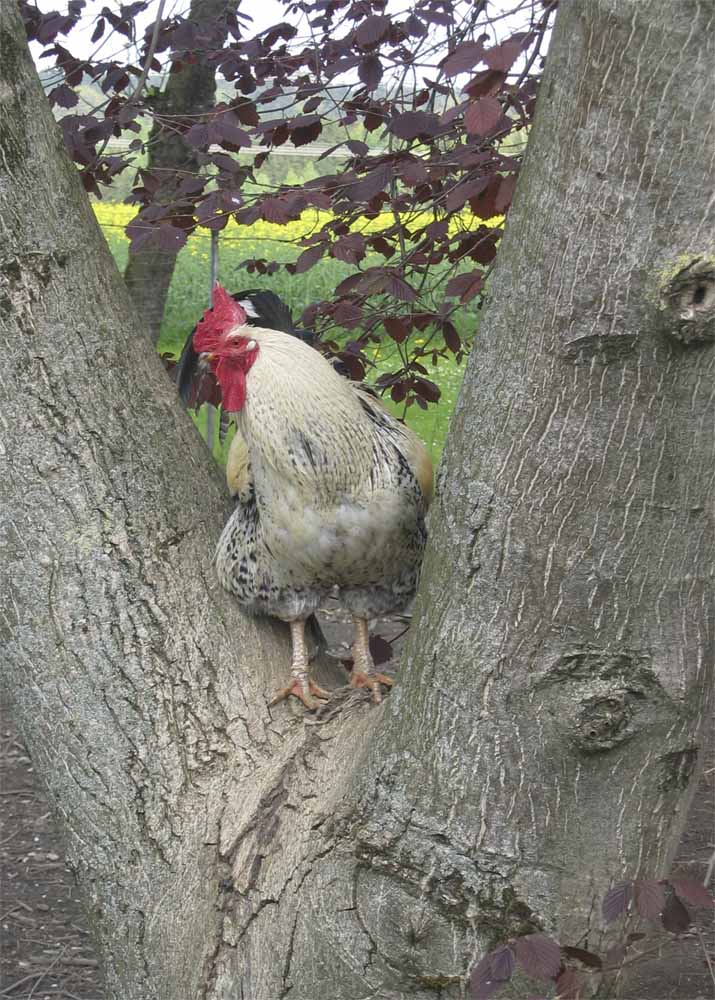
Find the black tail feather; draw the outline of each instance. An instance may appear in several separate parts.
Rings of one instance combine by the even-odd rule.
[[[249,324],[281,331],[294,336],[310,344],[314,344],[315,336],[311,331],[294,326],[291,311],[279,296],[267,289],[249,289],[233,294],[233,298],[246,309]],[[209,400],[206,389],[199,391],[196,386],[202,379],[213,378],[209,374],[201,371],[199,356],[194,349],[195,327],[187,338],[175,369],[175,379],[181,399],[187,407],[196,407]]]

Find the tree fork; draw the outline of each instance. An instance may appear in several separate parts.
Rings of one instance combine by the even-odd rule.
[[[46,107],[12,8],[3,8],[3,34],[13,44],[0,72],[10,184],[1,188],[4,266],[20,267],[21,285],[8,293],[6,476],[3,634],[17,713],[37,766],[64,821],[70,856],[83,885],[106,966],[109,994],[124,1000],[185,997],[301,1000],[464,996],[467,971],[481,953],[510,935],[541,928],[598,946],[597,902],[613,878],[664,874],[694,782],[712,668],[709,598],[712,344],[700,336],[687,348],[663,331],[662,276],[680,256],[711,258],[710,164],[701,126],[713,113],[708,85],[713,12],[710,4],[591,0],[560,7],[529,152],[445,454],[414,626],[396,691],[378,708],[355,707],[323,725],[306,725],[284,705],[269,713],[266,703],[289,659],[277,628],[251,626],[214,584],[209,558],[225,507],[207,456],[179,410],[159,365],[130,333],[130,307]],[[41,282],[21,264],[36,249],[67,259]],[[208,483],[199,507],[195,479]]]

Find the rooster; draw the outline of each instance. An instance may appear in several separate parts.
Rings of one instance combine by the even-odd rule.
[[[199,409],[205,402],[220,408],[221,390],[209,365],[196,351],[194,345],[195,328],[188,336],[174,370],[173,376],[183,402],[188,408]],[[310,344],[315,343],[315,336],[310,330],[295,326],[289,306],[272,290],[252,288],[231,294],[244,310],[249,324],[281,331]],[[244,473],[247,468],[247,448],[240,435],[236,432],[229,449],[226,466],[226,479],[231,496],[236,498],[242,490]],[[310,640],[312,656],[326,650],[328,643],[315,615],[311,615],[306,622],[306,633]],[[228,429],[228,414],[222,410],[220,414],[220,434],[222,441]],[[331,361],[337,370],[345,373],[344,365],[337,361]]]
[[[289,307],[273,291],[253,288],[234,293],[232,297],[241,305],[247,316],[247,322],[253,325],[282,331],[308,343],[313,343],[315,337],[311,331],[295,326]],[[188,408],[197,408],[203,403],[220,404],[220,389],[210,369],[202,363],[194,345],[195,329],[187,338],[176,366],[174,375],[181,398]]]
[[[220,583],[250,611],[274,616],[289,623],[292,641],[291,682],[276,695],[272,704],[293,695],[311,710],[330,695],[310,679],[304,623],[332,592],[352,614],[354,627],[352,687],[368,687],[375,702],[381,700],[381,684],[390,686],[391,678],[376,672],[369,648],[368,619],[404,608],[415,592],[426,535],[424,520],[432,489],[432,466],[424,444],[363,388],[342,378],[309,344],[275,329],[252,326],[242,305],[217,284],[213,294],[213,308],[206,312],[194,332],[193,349],[206,358],[221,388],[223,409],[235,416],[238,432],[229,455],[228,476],[238,502],[218,542],[216,562]]]

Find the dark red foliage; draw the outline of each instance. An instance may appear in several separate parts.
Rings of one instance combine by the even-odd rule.
[[[515,944],[517,962],[526,974],[538,979],[553,979],[558,975],[561,964],[561,950],[558,942],[544,934],[531,934],[518,937]]]
[[[489,1000],[510,979],[516,964],[516,959],[510,946],[503,946],[488,954],[475,966],[470,975],[470,989],[473,1000]]]
[[[503,114],[501,105],[496,97],[481,97],[475,102],[469,105],[465,111],[464,116],[465,127],[468,133],[483,136],[489,135],[501,121]]]
[[[421,111],[414,111],[396,115],[391,121],[390,130],[397,137],[405,140],[422,139],[428,139],[436,135],[439,129],[439,117],[432,113]]]
[[[697,908],[711,908],[715,905],[715,901],[709,891],[702,883],[687,877],[677,876],[672,876],[667,880],[672,889],[681,900],[688,903]]]
[[[369,640],[369,648],[374,662],[376,666],[389,662],[393,656],[393,649],[392,644],[379,634],[371,634]]]
[[[602,912],[604,920],[608,923],[612,921],[626,911],[632,898],[632,882],[628,881],[626,882],[616,883],[606,894],[602,902]]]
[[[687,909],[681,901],[676,895],[671,894],[667,900],[661,914],[661,923],[665,930],[677,934],[686,932],[692,923]]]
[[[32,0],[19,0],[28,36],[42,46],[50,103],[66,111],[60,122],[66,145],[81,170],[84,186],[96,195],[128,166],[136,172],[136,154],[143,149],[139,121],[149,119],[157,130],[184,144],[200,167],[177,178],[170,172],[139,170],[130,198],[140,209],[128,230],[132,247],[175,253],[195,228],[222,229],[232,217],[245,228],[263,219],[281,225],[300,218],[305,209],[325,210],[330,218],[307,230],[298,259],[251,260],[244,262],[249,273],[268,276],[281,267],[298,277],[330,257],[354,269],[329,300],[304,304],[316,333],[331,344],[335,327],[352,330],[359,350],[342,352],[352,377],[364,375],[364,348],[386,336],[399,345],[399,362],[382,387],[396,400],[424,407],[439,396],[420,360],[461,354],[469,345],[469,325],[460,337],[454,317],[458,310],[474,318],[501,232],[480,222],[509,212],[519,166],[519,155],[502,155],[499,143],[530,125],[541,64],[538,57],[555,4],[534,5],[526,31],[509,35],[507,11],[490,4],[476,4],[468,18],[455,0],[416,0],[409,13],[387,14],[384,3],[304,0],[289,12],[304,15],[303,29],[285,21],[256,32],[245,13],[214,20],[172,10],[160,24],[153,49],[154,24],[136,17],[154,9],[146,0],[91,11],[79,0],[71,0],[66,10],[40,12]],[[191,115],[172,115],[154,89],[161,70],[180,75],[202,58],[217,69],[232,90],[216,106]],[[313,160],[324,173],[303,185],[270,186],[261,172],[278,148],[316,148]],[[136,63],[104,46],[86,60],[75,55],[74,31],[86,15],[95,46],[113,33],[140,42]],[[92,110],[79,102],[78,87],[89,78],[107,97]],[[119,153],[110,147],[116,139],[125,140]]]
[[[599,969],[602,967],[602,960],[598,955],[585,949],[576,947],[566,946],[561,948],[566,957],[573,958],[590,968]]]
[[[392,339],[397,343],[401,343],[406,340],[409,335],[411,325],[408,320],[397,317],[386,317],[384,321],[384,327]]]
[[[471,69],[483,59],[484,52],[484,48],[481,42],[476,42],[471,41],[464,42],[457,46],[444,61],[442,65],[442,69],[447,77],[452,77]]]
[[[660,916],[665,904],[665,891],[662,883],[655,880],[637,880],[633,884],[634,899],[637,911],[644,918],[648,920],[657,920]]]
[[[449,297],[459,297],[461,302],[467,302],[479,292],[482,286],[483,280],[483,272],[476,270],[464,274],[458,275],[449,281],[445,289],[445,295]]]
[[[567,968],[560,974],[556,980],[556,995],[559,1000],[580,1000],[585,995],[586,981],[584,976],[573,968]]]

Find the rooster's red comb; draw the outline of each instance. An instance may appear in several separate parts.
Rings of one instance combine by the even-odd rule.
[[[198,353],[211,352],[217,348],[223,336],[229,331],[237,326],[245,324],[247,318],[247,314],[240,304],[217,282],[213,287],[212,296],[212,307],[206,311],[197,325],[194,337],[194,348]]]

